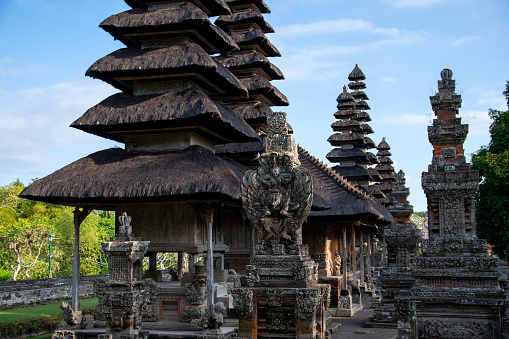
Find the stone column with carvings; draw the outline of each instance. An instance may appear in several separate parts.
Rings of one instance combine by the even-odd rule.
[[[256,231],[255,254],[246,268],[247,288],[240,288],[232,290],[235,308],[239,316],[239,337],[246,338],[289,336],[297,338],[325,338],[325,312],[330,294],[330,286],[317,284],[318,265],[310,258],[307,245],[302,244],[302,224],[309,214],[312,198],[312,186],[311,177],[307,170],[299,166],[297,148],[293,139],[288,133],[285,113],[277,112],[268,116],[268,130],[265,151],[259,158],[259,165],[257,169],[248,171],[244,174],[242,186],[242,199],[244,210],[252,226]]]

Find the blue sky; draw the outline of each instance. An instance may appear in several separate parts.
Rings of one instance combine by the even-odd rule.
[[[507,109],[502,92],[509,77],[509,1],[499,0],[266,0],[273,13],[264,16],[277,32],[268,36],[281,52],[282,57],[270,60],[283,71],[287,79],[273,82],[289,99],[291,106],[273,109],[286,111],[298,144],[326,163],[325,155],[332,149],[326,139],[333,133],[330,125],[335,121],[336,99],[356,62],[365,73],[373,129],[375,133],[369,136],[378,144],[384,136],[390,145],[396,170],[404,169],[411,192],[409,199],[417,211],[426,210],[426,201],[420,185],[420,175],[431,161],[432,149],[427,137],[427,128],[433,117],[428,97],[437,91],[437,81],[443,68],[453,69],[458,92],[464,97],[460,115],[471,127],[465,146],[467,156],[489,142],[488,108]],[[121,0],[1,0],[0,5],[0,105],[0,185],[6,185],[18,178],[27,185],[33,178],[41,178],[73,161],[99,150],[115,146],[113,142],[67,127],[89,108],[117,91],[101,81],[85,78],[84,73],[92,62],[124,46],[97,26],[104,18],[130,8]]]

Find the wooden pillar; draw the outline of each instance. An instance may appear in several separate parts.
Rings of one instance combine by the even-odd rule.
[[[213,256],[213,236],[212,238],[213,230],[213,220],[214,210],[210,208],[206,210],[207,237],[207,265],[206,269],[207,273],[207,285],[206,289],[207,295],[207,309],[210,309],[212,305],[214,305],[213,281],[214,281]]]
[[[351,267],[353,275],[353,281],[357,280],[356,279],[357,263],[356,244],[356,232],[354,224],[352,224],[351,243]]]
[[[371,251],[372,249],[371,240],[373,232],[368,230],[367,235],[367,243],[366,250],[367,248],[366,259],[366,271],[369,273],[367,274],[371,274],[372,260],[372,255]]]
[[[184,253],[182,252],[178,252],[177,256],[177,268],[179,281],[180,281],[183,275],[183,257]]]
[[[79,288],[80,266],[80,258],[79,254],[80,244],[80,238],[79,234],[80,226],[83,221],[88,215],[92,209],[86,208],[80,210],[77,206],[74,211],[74,238],[73,265],[73,272],[71,290],[71,307],[74,312],[79,311]]]
[[[359,253],[360,259],[360,282],[363,283],[365,282],[365,271],[364,244],[364,230],[360,227],[359,226],[360,239],[359,237],[360,247],[360,255]]]

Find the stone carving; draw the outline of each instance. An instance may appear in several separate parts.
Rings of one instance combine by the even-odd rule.
[[[253,313],[253,291],[248,289],[234,289],[232,291],[233,301],[233,305],[236,311],[241,317],[245,317]]]
[[[427,320],[419,321],[417,326],[419,338],[465,338],[488,339],[493,338],[494,329],[492,323],[488,321],[477,320],[470,320],[460,321],[448,319],[425,319]]]
[[[274,331],[288,330],[289,326],[289,319],[288,321],[289,314],[288,314],[284,312],[268,311],[266,315],[266,320],[268,324],[269,329],[276,330]]]
[[[266,152],[259,156],[259,165],[257,169],[248,171],[244,174],[242,182],[242,200],[244,209],[249,220],[258,232],[258,243],[265,246],[265,250],[272,251],[267,254],[284,255],[284,248],[291,245],[302,245],[301,227],[310,211],[312,199],[312,188],[311,177],[308,171],[300,166],[292,137],[288,135],[285,117],[275,113],[275,117],[271,118],[278,127],[270,127],[275,134],[267,136]],[[279,119],[283,119],[285,127],[280,127],[284,125]],[[257,251],[263,249],[258,246]]]
[[[206,277],[201,274],[195,274],[192,281],[185,284],[186,297],[190,303],[195,304],[201,304],[205,302],[207,297],[206,296]]]
[[[302,289],[297,292],[297,299],[298,315],[299,319],[305,319],[310,318],[314,316],[320,303],[320,299],[321,297],[319,289]]]
[[[72,305],[67,302],[62,302],[60,306],[60,307],[63,311],[64,316],[63,317],[64,322],[70,325],[78,325],[81,323],[82,319],[82,311],[73,311],[71,306]]]
[[[205,312],[206,306],[202,305],[193,306],[189,305],[191,306],[185,306],[181,313],[180,317],[180,321],[182,322],[193,323],[194,320],[198,321],[199,320],[200,327],[201,325],[201,320]],[[200,328],[203,329],[203,327]]]
[[[56,330],[51,337],[53,339],[75,339],[76,337],[75,333],[74,331],[66,330]]]
[[[203,322],[203,329],[216,330],[215,332],[221,333],[221,331],[216,331],[219,330],[223,323],[223,314],[226,310],[225,306],[222,302],[218,302],[206,309],[202,318]]]

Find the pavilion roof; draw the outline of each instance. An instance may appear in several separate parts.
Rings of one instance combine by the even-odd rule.
[[[118,93],[111,96],[91,108],[82,116],[70,125],[72,127],[113,140],[124,142],[122,131],[147,130],[157,131],[187,129],[195,128],[197,133],[217,142],[250,141],[258,139],[258,134],[240,117],[232,110],[210,99],[204,92],[197,88],[190,88],[183,91],[160,94],[142,95],[133,96],[126,93]]]
[[[187,2],[178,7],[151,11],[141,8],[134,9],[110,16],[101,23],[99,26],[129,47],[139,47],[154,44],[154,41],[166,41],[183,37],[186,37],[199,45],[206,51],[211,54],[239,49],[237,45],[226,33],[216,26],[211,23],[208,17],[201,9],[189,2]]]
[[[339,165],[332,167],[332,169],[340,175],[348,179],[355,180],[360,180],[373,181],[373,179],[367,169],[359,165],[349,166],[337,166]]]
[[[336,133],[332,135],[328,138],[328,142],[333,146],[340,146],[343,144],[349,144],[354,143],[352,144],[362,145],[364,144],[364,140],[365,138],[360,134],[354,132],[352,133],[348,133],[344,134],[340,133]]]
[[[224,92],[247,96],[247,91],[240,83],[237,78],[222,65],[216,61],[199,45],[192,43],[185,43],[162,48],[148,48],[144,49],[130,48],[120,49],[98,60],[87,71],[85,75],[100,79],[125,92],[132,93],[135,80],[152,80],[156,76],[158,81],[165,81],[187,77],[194,77],[193,80],[200,83],[200,87],[213,93]]]
[[[361,150],[357,148],[351,148],[347,149],[341,148],[335,148],[326,155],[327,159],[332,162],[338,162],[348,160],[354,160],[358,163],[362,163],[367,164],[369,163],[366,153]]]
[[[263,123],[267,123],[267,116],[273,111],[268,105],[260,103],[256,103],[253,105],[246,105],[230,106],[232,109],[234,111],[247,122],[250,124]]]
[[[351,184],[335,171],[331,169],[300,147],[299,148],[299,158],[302,167],[307,168],[312,177],[314,192],[324,198],[331,208],[323,211],[312,211],[308,217],[312,218],[334,219],[344,221],[364,219],[381,224],[387,224],[393,221],[392,215],[372,198],[368,194]]]
[[[19,197],[58,204],[76,206],[91,205],[95,208],[111,209],[115,204],[137,202],[180,201],[206,201],[215,200],[226,201],[239,200],[241,196],[241,179],[247,168],[231,159],[218,157],[211,151],[196,145],[181,150],[166,152],[130,152],[117,148],[100,151],[78,160],[47,176],[34,182],[21,193]]]
[[[227,14],[230,14],[231,12],[229,8],[226,4],[224,0],[187,0],[193,2],[197,6],[201,8],[209,17]],[[151,5],[157,5],[161,3],[161,0],[124,0],[127,4],[133,8],[147,8]]]
[[[240,79],[240,83],[248,90],[250,99],[253,98],[270,106],[288,106],[289,102],[286,96],[279,91],[276,87],[271,84],[269,80],[263,77],[255,76],[256,77],[242,78]]]

